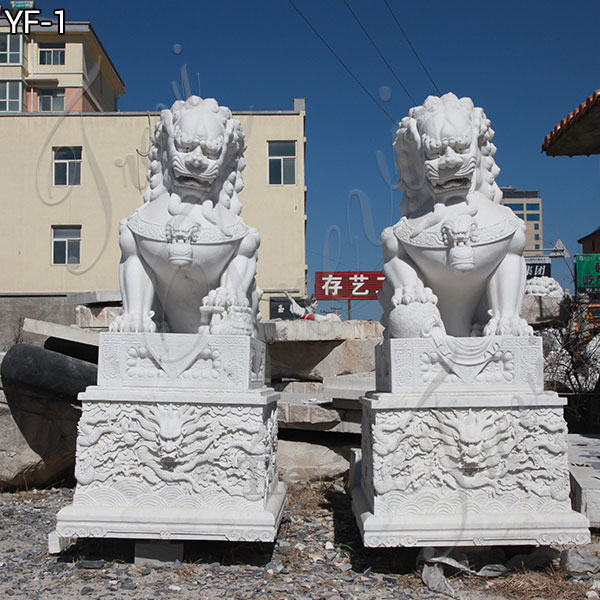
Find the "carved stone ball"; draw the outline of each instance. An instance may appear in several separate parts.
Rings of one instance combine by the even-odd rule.
[[[438,325],[443,327],[440,314],[436,305],[432,303],[413,302],[408,304],[400,304],[389,313],[388,328],[391,338],[416,338],[423,337],[425,332],[429,332],[434,325]]]

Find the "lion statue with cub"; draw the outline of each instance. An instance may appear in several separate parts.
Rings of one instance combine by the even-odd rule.
[[[258,304],[262,293],[255,283],[257,255],[260,239],[257,230],[247,226],[239,216],[242,208],[238,195],[243,187],[241,173],[245,166],[243,154],[246,147],[242,127],[227,108],[219,106],[215,100],[192,96],[185,101],[176,101],[170,110],[163,110],[151,139],[149,184],[144,194],[144,204],[120,223],[120,244],[122,255],[119,273],[124,312],[111,326],[112,331],[154,332],[158,328],[172,332],[252,335],[258,316]]]
[[[395,225],[384,230],[382,240],[386,280],[380,293],[386,337],[396,338],[429,336],[434,330],[453,336],[532,335],[532,329],[520,316],[526,276],[526,265],[522,255],[526,242],[525,225],[510,209],[501,204],[502,192],[494,180],[500,171],[493,158],[497,148],[491,143],[494,133],[483,110],[474,106],[470,98],[459,98],[450,93],[438,97],[428,97],[423,105],[411,109],[408,116],[401,121],[394,144],[400,176],[399,186],[403,194],[403,218]]]

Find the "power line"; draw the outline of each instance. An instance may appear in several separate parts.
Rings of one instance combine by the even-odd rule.
[[[348,4],[347,0],[343,0],[346,7],[362,30],[363,32],[387,67],[413,104],[414,105],[418,104],[409,92],[392,67],[378,47],[361,22],[357,16]]]
[[[429,72],[425,66],[416,50],[410,41],[407,35],[402,27],[399,22],[391,8],[387,0],[383,0],[383,1],[394,20],[396,24],[406,40],[416,57],[421,66],[429,78],[431,82],[440,96],[442,95],[442,93],[433,79]]]
[[[300,10],[295,5],[292,0],[288,0],[289,4],[293,7],[300,16],[330,52],[334,56],[347,72],[378,107],[395,125],[397,124],[396,120],[392,117],[354,74],[313,26]]]

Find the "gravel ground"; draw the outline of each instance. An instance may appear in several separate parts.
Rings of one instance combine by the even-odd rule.
[[[39,600],[86,598],[93,600],[166,599],[199,600],[227,599],[326,600],[356,599],[365,600],[443,599],[448,597],[427,591],[415,569],[416,550],[406,549],[364,549],[351,511],[349,497],[338,483],[292,485],[289,492],[289,502],[276,544],[186,543],[184,563],[153,568],[133,565],[133,542],[125,540],[81,540],[60,556],[48,556],[46,535],[54,528],[56,512],[71,501],[73,489],[64,488],[0,494],[0,598],[24,598]],[[568,600],[585,597],[599,583],[588,577],[575,579],[551,569],[546,571],[519,573],[493,580],[456,576],[449,580],[464,600],[497,600],[503,598]]]

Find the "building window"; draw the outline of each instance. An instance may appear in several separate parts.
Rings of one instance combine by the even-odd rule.
[[[528,211],[539,211],[540,208],[539,203],[528,203],[527,202],[526,207]]]
[[[14,35],[6,33],[0,33],[0,64],[21,64],[21,35]]]
[[[540,249],[540,244],[535,244],[535,249],[538,250]]]
[[[65,43],[39,43],[39,65],[65,65]]]
[[[21,81],[0,81],[0,112],[19,112],[21,109]]]
[[[515,215],[516,216],[521,219],[525,218],[524,217],[523,213],[516,212]]]
[[[535,223],[534,225],[534,229],[537,230],[539,230],[539,223]]]
[[[505,203],[504,205],[511,209],[517,211],[515,210],[523,211],[524,209],[524,204],[522,203]]]
[[[527,214],[526,219],[528,221],[539,221],[540,219],[540,214],[538,213],[530,213],[532,214]]]
[[[58,186],[73,186],[81,184],[81,161],[82,147],[59,147],[53,149],[54,156],[53,173],[54,171],[53,185]]]
[[[296,182],[296,141],[274,141],[268,143],[269,169],[269,184],[278,185],[294,185]]]
[[[55,111],[64,111],[65,99],[65,92],[64,88],[58,88],[54,89],[42,89],[38,90],[38,109],[40,112]]]
[[[80,264],[81,226],[52,226],[53,249],[52,250],[52,264],[57,265],[76,265]]]
[[[535,239],[536,241],[540,239],[540,235],[539,234],[535,234]]]

